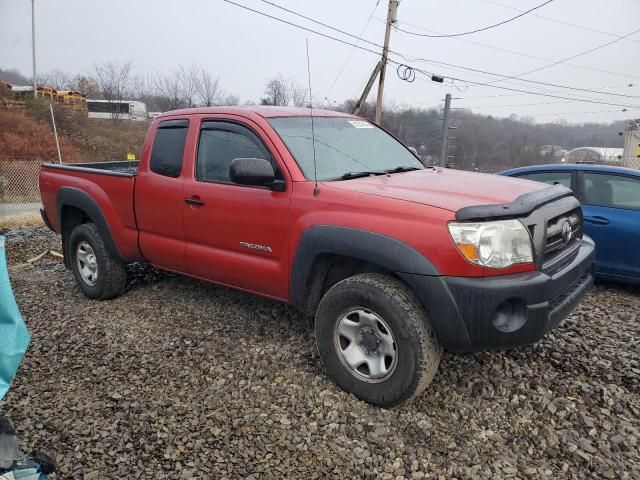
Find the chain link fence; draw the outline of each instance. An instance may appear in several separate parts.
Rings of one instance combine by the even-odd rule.
[[[34,159],[30,158],[24,159],[16,158],[8,159],[0,158],[0,228],[27,226],[34,226],[42,223],[39,211],[41,204],[38,181],[41,164],[51,161],[50,159]]]
[[[630,156],[632,157],[624,158],[623,161],[623,166],[634,169],[639,170],[640,170],[640,157],[634,156]]]

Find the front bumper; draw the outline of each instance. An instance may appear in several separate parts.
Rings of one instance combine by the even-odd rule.
[[[580,247],[571,260],[560,270],[550,275],[539,271],[492,277],[473,278],[469,277],[432,277],[404,274],[400,274],[417,292],[426,308],[441,343],[447,350],[463,352],[511,348],[532,343],[557,326],[575,307],[593,284],[592,268],[595,256],[595,246],[593,241],[585,236]]]

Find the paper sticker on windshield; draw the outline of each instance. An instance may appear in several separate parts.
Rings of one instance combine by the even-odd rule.
[[[369,122],[361,120],[350,120],[349,123],[353,125],[356,128],[375,128]]]

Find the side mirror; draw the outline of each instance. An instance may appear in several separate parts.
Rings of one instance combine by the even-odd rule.
[[[229,173],[230,180],[235,183],[242,185],[263,187],[267,187],[277,191],[283,191],[286,184],[282,181],[276,181],[273,166],[268,160],[256,158],[236,158],[231,162]]]

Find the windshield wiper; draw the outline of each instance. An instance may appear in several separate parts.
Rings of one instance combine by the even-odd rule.
[[[340,176],[335,178],[334,180],[345,180],[358,178],[365,177],[373,175],[383,175],[388,172],[382,171],[350,171],[352,172],[347,172]]]
[[[419,167],[407,166],[399,166],[394,168],[385,170],[385,173],[390,173],[388,174],[395,173],[407,172],[409,171],[420,170],[420,168]]]

